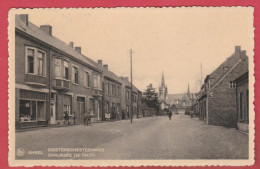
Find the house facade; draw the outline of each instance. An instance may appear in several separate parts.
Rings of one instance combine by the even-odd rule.
[[[242,131],[247,132],[250,130],[248,129],[249,123],[249,96],[248,77],[248,72],[245,73],[236,79],[234,81],[236,85],[236,100],[237,118],[237,128]]]
[[[234,54],[232,55],[215,70],[209,75],[205,79],[204,83],[201,88],[199,96],[199,102],[200,118],[207,122],[208,124],[225,126],[228,127],[236,127],[237,116],[236,111],[236,100],[233,98],[236,98],[236,86],[234,80],[235,79],[243,74],[248,70],[248,58],[245,51],[241,51],[241,47],[236,45]]]
[[[108,70],[108,65],[103,65],[104,68],[103,73],[104,79],[103,84],[104,88],[103,103],[103,120],[108,119],[120,120],[122,119],[122,115],[121,96],[121,86],[122,84],[120,78],[118,77],[112,72]],[[99,60],[98,63],[102,65],[102,60]]]
[[[48,25],[45,25],[38,27],[31,23],[29,21],[28,15],[16,15],[15,36],[15,46],[16,72],[16,126],[19,128],[34,126],[39,126],[51,124],[60,124],[64,122],[64,112],[68,113],[70,117],[70,122],[74,116],[77,124],[83,123],[83,115],[86,110],[92,115],[94,120],[101,120],[102,77],[102,70],[94,64],[90,62],[81,53],[81,47],[73,47],[73,42],[69,45],[52,36],[52,27]]]
[[[70,123],[81,124],[84,122],[83,116],[85,112],[90,114],[94,123],[105,119],[105,114],[110,111],[114,112],[116,119],[121,119],[128,116],[130,111],[131,86],[129,81],[122,83],[122,80],[109,70],[107,65],[102,65],[102,61],[95,62],[81,53],[81,47],[75,46],[73,42],[67,44],[52,35],[52,27],[49,25],[43,25],[39,27],[30,22],[27,14],[16,15],[15,22],[15,66],[16,70],[15,75],[15,123],[17,128],[22,128],[52,125],[60,125],[64,124],[64,114],[68,113]],[[134,110],[138,111],[138,90],[135,87],[133,99],[137,101],[133,103]],[[123,111],[127,110],[128,114]]]

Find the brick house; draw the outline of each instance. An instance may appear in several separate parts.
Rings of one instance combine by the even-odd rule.
[[[44,25],[39,27],[29,22],[27,13],[20,15],[16,15],[15,22],[15,61],[16,70],[15,74],[16,92],[16,126],[21,128],[35,126],[40,126],[50,124],[60,124],[64,122],[63,114],[66,110],[71,117],[75,112],[77,124],[83,123],[83,113],[88,110],[92,115],[94,120],[101,120],[102,82],[103,79],[101,67],[93,61],[81,54],[81,47],[73,47],[73,43],[67,44],[56,38],[52,34],[52,27],[48,25]]]
[[[103,108],[102,119],[105,120],[107,115],[107,118],[120,120],[121,118],[122,120],[121,103],[121,88],[122,82],[121,84],[121,79],[118,77],[112,72],[108,70],[108,65],[104,64],[103,67],[103,78],[104,76],[103,84],[103,88],[104,92],[103,97]],[[102,64],[102,60],[98,60],[98,62],[101,66]]]
[[[242,75],[234,80],[234,81],[236,85],[236,99],[237,117],[237,128],[242,131],[248,132],[249,116],[249,98],[248,79],[248,72],[247,72]]]
[[[199,105],[200,115],[201,119],[205,120],[208,124],[213,125],[219,125],[229,127],[236,127],[236,103],[235,99],[236,92],[236,88],[234,80],[235,79],[243,74],[248,70],[248,58],[246,55],[246,51],[241,51],[240,46],[236,46],[234,54],[232,55],[216,69],[210,74],[205,78],[203,86],[201,88],[199,99]]]
[[[139,90],[133,85],[133,92],[131,97],[131,84],[128,79],[128,77],[120,77],[120,78],[122,82],[122,89],[121,98],[126,98],[124,99],[126,100],[122,99],[122,113],[123,111],[122,118],[125,119],[130,118],[131,106],[131,100],[132,98],[133,112],[133,116],[134,118],[138,118],[141,113],[142,115],[141,104],[141,98],[142,92]]]

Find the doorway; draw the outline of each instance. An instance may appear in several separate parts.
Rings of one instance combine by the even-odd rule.
[[[77,97],[77,111],[75,112],[76,118],[76,124],[83,124],[84,120],[85,106],[85,98],[83,97]]]
[[[56,124],[56,107],[54,102],[51,102],[51,107],[50,114],[51,112],[50,117],[51,115],[50,122],[52,124]]]

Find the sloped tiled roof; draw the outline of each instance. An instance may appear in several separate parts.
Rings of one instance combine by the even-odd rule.
[[[20,20],[18,14],[15,18],[15,28],[37,39],[59,50],[81,61],[93,68],[97,70],[101,71],[101,68],[97,63],[76,51],[75,50],[75,49],[71,47],[67,44],[59,39],[53,36],[51,36],[46,33],[37,26],[30,22],[28,22],[28,26],[27,26]]]
[[[122,84],[122,81],[117,75],[110,71],[104,68],[103,69],[103,74],[104,76],[110,78],[108,79],[113,79],[115,81],[120,84]]]

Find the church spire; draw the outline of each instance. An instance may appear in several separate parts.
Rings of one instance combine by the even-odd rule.
[[[187,94],[190,95],[189,82],[188,83],[188,87]]]
[[[161,87],[165,87],[164,74],[162,71],[162,76]]]

